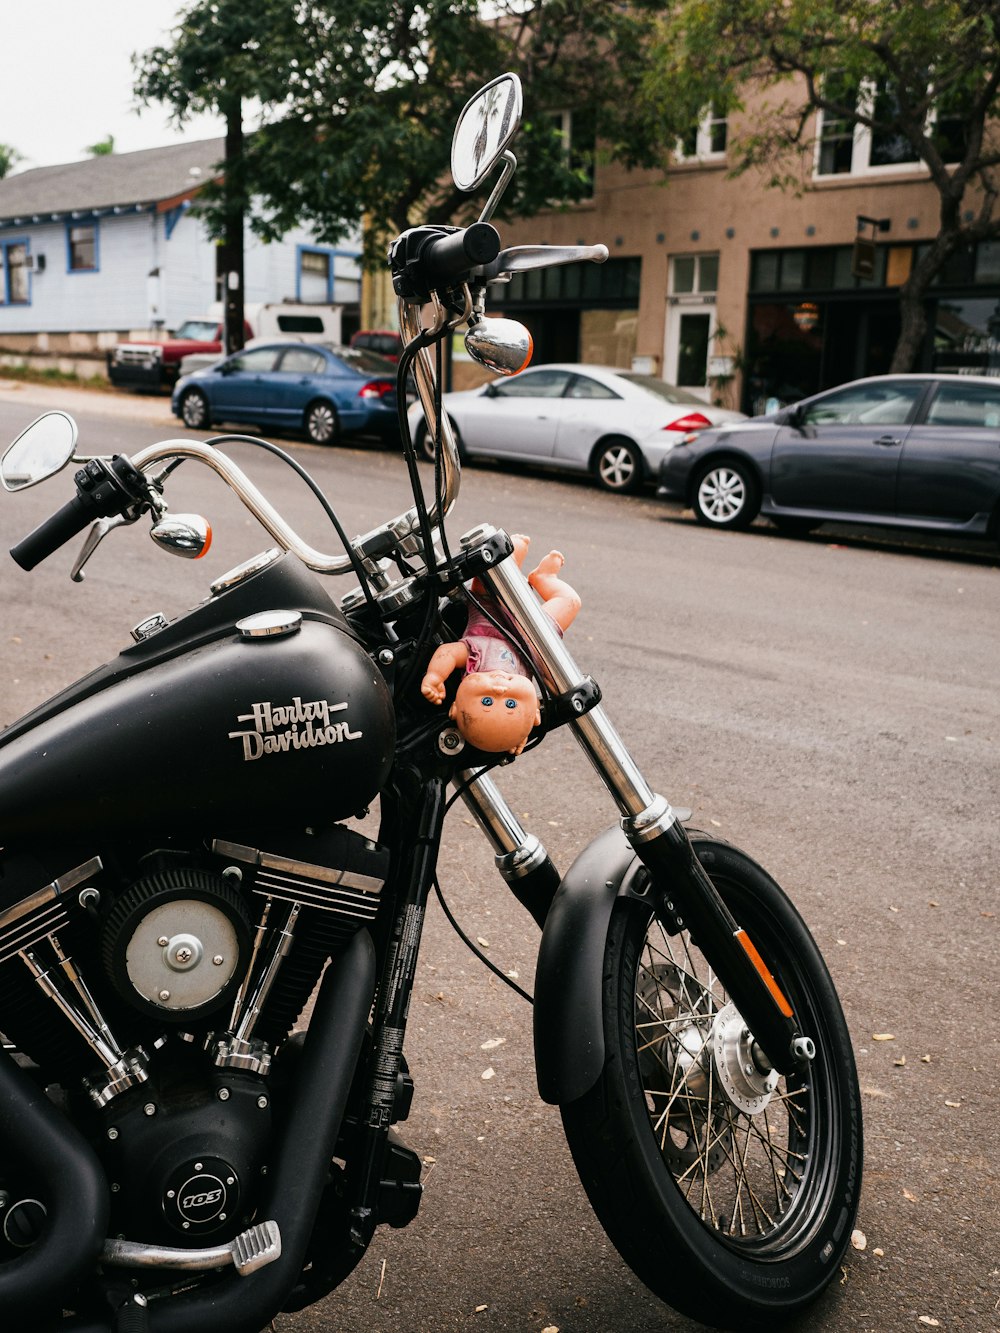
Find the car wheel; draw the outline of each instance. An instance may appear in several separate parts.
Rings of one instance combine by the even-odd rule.
[[[760,508],[760,497],[758,484],[748,465],[738,460],[714,460],[699,471],[694,480],[692,504],[697,521],[713,528],[732,529],[744,529],[750,526]]]
[[[425,420],[421,420],[418,430],[417,441],[417,448],[420,456],[431,463],[435,462],[436,452],[434,437]],[[465,463],[466,458],[458,428],[453,420],[449,416],[448,420],[459,452],[461,461]]]
[[[187,428],[194,430],[207,429],[210,425],[208,400],[201,390],[192,388],[185,391],[180,403],[182,421]]]
[[[595,452],[592,462],[592,469],[598,485],[605,489],[620,493],[628,493],[637,489],[643,477],[643,459],[639,450],[632,442],[620,437],[614,437],[602,442]]]
[[[339,441],[340,428],[336,410],[332,404],[324,399],[311,404],[306,411],[304,421],[305,432],[311,443],[325,446],[334,445]]]

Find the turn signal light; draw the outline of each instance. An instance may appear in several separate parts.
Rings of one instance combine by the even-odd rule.
[[[699,412],[692,412],[665,425],[662,429],[683,432],[695,431],[700,430],[712,424],[709,419]]]

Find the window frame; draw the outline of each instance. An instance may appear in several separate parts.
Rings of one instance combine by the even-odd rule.
[[[823,149],[834,140],[823,138],[829,114],[833,122],[839,119],[821,107],[816,112],[817,119],[814,149],[813,178],[819,182],[920,173],[927,175],[928,169],[926,162],[918,156],[904,162],[872,163],[872,155],[878,135],[873,128],[855,119],[852,124],[849,137],[846,131],[839,137],[845,140],[851,138],[851,164],[847,171],[820,171]],[[859,82],[855,104],[856,114],[873,116],[877,99],[891,94],[882,81],[866,77]],[[938,119],[938,108],[932,105],[925,123],[925,133],[932,136]]]
[[[100,228],[98,218],[85,223],[78,218],[68,220],[65,225],[66,243],[66,271],[68,275],[91,274],[100,272]],[[73,263],[74,251],[74,243],[72,234],[75,229],[88,230],[93,233],[93,262],[89,265],[77,265]]]
[[[717,113],[711,103],[703,112],[696,125],[692,127],[694,135],[694,152],[687,151],[683,137],[678,139],[675,146],[674,156],[678,164],[721,163],[727,159],[729,135],[728,115]],[[713,148],[715,132],[722,125],[723,144],[721,148]]]
[[[32,303],[32,270],[30,237],[23,237],[0,238],[0,307],[5,309],[30,307]],[[24,270],[26,295],[25,300],[15,300],[11,298],[12,287],[9,251],[23,246],[24,254],[24,264],[19,266]]]

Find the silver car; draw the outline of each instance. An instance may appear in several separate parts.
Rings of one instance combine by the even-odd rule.
[[[648,375],[596,365],[549,364],[467,391],[444,394],[444,408],[454,428],[463,460],[481,457],[539,464],[568,471],[590,472],[602,488],[625,493],[656,479],[661,461],[675,443],[693,431],[746,418],[742,413],[714,407],[688,392]],[[420,403],[409,409],[411,436],[426,457],[433,457],[433,442],[429,437]]]

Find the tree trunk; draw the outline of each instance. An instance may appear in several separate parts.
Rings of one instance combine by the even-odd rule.
[[[226,152],[224,186],[225,214],[224,253],[225,257],[223,301],[225,351],[229,353],[241,350],[245,341],[244,277],[245,166],[243,152],[243,134],[241,98],[237,95],[226,100],[224,107],[226,122]]]
[[[901,333],[892,357],[889,373],[905,373],[919,367],[917,362],[923,348],[927,331],[926,295],[933,281],[942,271],[947,261],[967,238],[956,224],[949,225],[943,218],[941,231],[911,270],[910,275],[900,289],[900,305]]]

